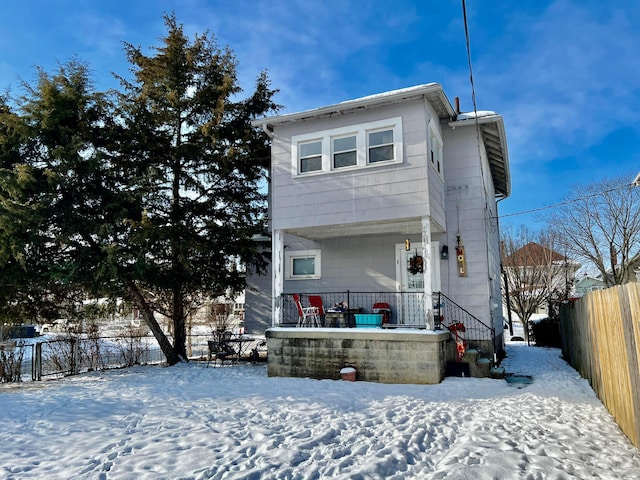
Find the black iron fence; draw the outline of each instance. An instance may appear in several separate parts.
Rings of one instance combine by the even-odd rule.
[[[167,360],[152,335],[122,335],[115,337],[105,337],[82,335],[62,335],[55,338],[18,339],[14,341],[0,344],[0,383],[45,379],[59,377],[92,371],[120,368],[136,365],[163,364]],[[209,355],[208,341],[213,339],[212,335],[188,335],[186,344],[189,360],[207,360]],[[236,351],[236,359],[250,359],[251,351],[256,345],[261,344],[262,339],[246,335],[230,335],[230,341]]]

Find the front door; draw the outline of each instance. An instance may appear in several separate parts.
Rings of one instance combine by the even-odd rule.
[[[439,248],[438,242],[431,242],[431,249],[430,262],[421,261],[424,257],[424,251],[422,243],[412,244],[411,249],[407,251],[404,244],[396,244],[395,248],[396,254],[396,273],[397,289],[400,293],[401,300],[398,305],[397,320],[399,324],[425,326],[425,274],[430,275],[432,291],[439,291],[440,287]]]

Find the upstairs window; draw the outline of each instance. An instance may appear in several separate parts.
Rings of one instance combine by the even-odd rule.
[[[394,148],[393,129],[387,129],[368,133],[368,162],[373,163],[394,160]]]
[[[355,135],[336,138],[333,139],[333,168],[339,168],[357,165],[357,140]]]
[[[316,171],[322,170],[322,141],[313,141],[315,142],[301,143],[299,146],[300,157],[299,158],[299,169],[301,173]]]
[[[431,163],[433,167],[437,170],[438,174],[443,175],[442,167],[443,151],[443,144],[440,136],[434,126],[430,123],[430,147],[429,154]]]
[[[402,117],[392,118],[305,134],[292,136],[291,140],[292,164],[292,176],[312,175],[337,171],[365,168],[403,162],[402,129]]]

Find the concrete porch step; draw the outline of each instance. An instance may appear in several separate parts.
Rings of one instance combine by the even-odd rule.
[[[479,378],[486,378],[491,377],[492,363],[490,359],[482,357],[480,357],[480,352],[475,349],[468,349],[465,353],[461,360],[458,362],[448,362],[447,367],[447,376],[455,376]]]

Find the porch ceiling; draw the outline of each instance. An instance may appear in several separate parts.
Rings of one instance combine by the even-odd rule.
[[[405,236],[409,234],[419,234],[422,230],[422,220],[418,217],[407,219],[398,219],[383,221],[328,225],[293,228],[286,229],[286,232],[297,236],[311,240],[320,240],[334,238],[375,235],[391,235],[395,234]],[[438,224],[432,220],[431,222],[431,233],[444,233],[444,229]]]

